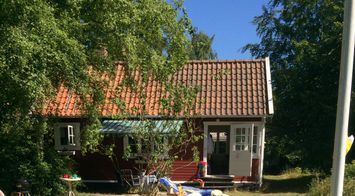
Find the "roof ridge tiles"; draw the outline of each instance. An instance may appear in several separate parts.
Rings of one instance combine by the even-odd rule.
[[[265,58],[260,58],[256,59],[223,59],[207,60],[189,60],[188,63],[226,63],[243,62],[256,62],[265,61]]]
[[[242,62],[256,62],[265,61],[265,58],[258,58],[254,59],[215,59],[197,60],[188,60],[187,63],[225,63]],[[118,60],[119,61],[114,61],[115,64],[119,64],[123,65],[128,63],[126,61]]]

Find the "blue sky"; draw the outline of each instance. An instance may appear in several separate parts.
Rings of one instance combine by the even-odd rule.
[[[194,26],[209,35],[215,35],[213,47],[218,55],[218,59],[240,59],[251,58],[251,56],[248,52],[244,53],[241,53],[240,49],[248,43],[255,43],[260,40],[256,34],[256,26],[251,23],[255,15],[256,16],[261,15],[262,11],[262,5],[267,4],[268,0],[185,0],[184,6],[186,8]]]

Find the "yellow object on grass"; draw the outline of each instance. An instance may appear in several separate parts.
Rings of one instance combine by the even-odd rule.
[[[346,155],[350,150],[354,140],[354,136],[352,135],[350,136],[346,139]]]
[[[178,189],[178,196],[184,196],[184,194],[181,184],[179,184]]]

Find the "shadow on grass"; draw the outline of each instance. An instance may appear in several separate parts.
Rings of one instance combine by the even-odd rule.
[[[308,175],[304,176],[299,176],[291,178],[279,178],[270,176],[263,179],[263,185],[261,189],[262,193],[282,193],[286,192],[301,193],[307,193],[309,189],[309,186],[312,181],[315,177],[314,175]]]
[[[115,194],[119,194],[126,193],[130,190],[129,189],[128,187],[122,187],[120,184],[116,183],[83,183],[76,188],[79,192],[92,193],[96,193]]]

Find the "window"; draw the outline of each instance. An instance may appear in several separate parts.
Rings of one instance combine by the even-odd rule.
[[[148,144],[142,144],[142,142],[138,140],[138,141],[134,139],[128,135],[125,135],[123,139],[124,143],[124,151],[126,151],[129,146],[130,150],[129,158],[136,158],[139,156],[146,156],[149,152],[151,150],[159,150],[155,144],[153,142],[150,144],[151,146],[146,145]],[[162,141],[164,142],[164,146],[168,145],[168,138],[166,137],[161,137]],[[160,153],[164,154],[163,155],[163,157],[169,156],[168,155],[168,151],[165,151]]]
[[[236,132],[235,139],[236,143],[235,148],[234,150],[241,151],[251,151],[252,153],[253,158],[258,158],[260,153],[260,145],[261,141],[260,134],[260,126],[254,126],[253,132],[252,136],[249,129],[250,128],[236,128]],[[251,140],[252,138],[252,142]]]
[[[80,124],[78,123],[59,123],[55,125],[54,130],[55,148],[56,150],[67,151],[65,150],[71,151],[76,150],[80,150]]]
[[[128,137],[128,145],[130,148],[130,152],[132,156],[136,156],[138,153],[138,142],[132,138],[130,137]]]
[[[227,139],[228,135],[227,132],[221,131],[214,131],[209,133],[212,137],[212,139],[214,147],[213,153],[218,154],[228,154],[229,152],[227,148]]]
[[[253,139],[252,152],[253,158],[259,158],[260,154],[261,142],[261,130],[262,130],[260,126],[254,126],[253,135]]]
[[[228,152],[227,151],[227,138],[228,134],[225,132],[220,132],[219,135],[219,143],[218,141],[219,149],[219,153],[223,154],[224,153],[230,153]]]
[[[255,126],[253,132],[253,143],[252,150],[253,148],[253,153],[256,154],[258,153],[258,128],[259,127]]]
[[[75,140],[74,127],[72,125],[69,125],[65,126],[61,126],[59,127],[60,133],[60,145],[74,145],[75,147]]]
[[[128,146],[130,149],[130,158],[133,157],[137,157],[139,155],[143,155],[147,153],[148,153],[149,148],[148,148],[149,146],[140,144],[143,142],[135,140],[131,137],[127,136],[125,136],[125,140],[128,140],[128,145],[125,145],[125,151]]]
[[[248,151],[249,149],[249,129],[245,128],[236,128],[235,143],[236,141],[235,150],[238,151]]]

